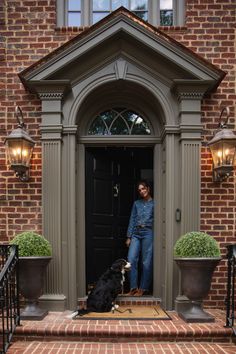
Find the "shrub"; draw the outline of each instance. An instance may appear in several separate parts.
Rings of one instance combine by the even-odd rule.
[[[179,238],[174,247],[174,256],[177,257],[187,258],[194,257],[220,257],[220,250],[219,246],[216,241],[213,237],[203,232],[189,232]]]
[[[19,256],[21,257],[40,256],[51,256],[52,254],[52,249],[50,243],[42,236],[32,231],[27,231],[17,235],[10,241],[10,244],[13,244],[18,245],[19,252]]]

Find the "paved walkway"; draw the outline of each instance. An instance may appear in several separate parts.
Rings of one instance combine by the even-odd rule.
[[[12,345],[6,354],[81,354],[155,354],[214,354],[236,354],[236,346],[228,343],[209,343],[199,342],[191,343],[193,342],[167,343],[95,343],[81,342],[77,343],[71,342],[38,342],[36,341],[28,343],[17,342]]]

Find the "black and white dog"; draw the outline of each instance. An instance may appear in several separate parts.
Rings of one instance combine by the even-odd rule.
[[[78,315],[82,316],[83,315],[90,312],[107,312],[114,311],[114,309],[119,307],[115,303],[116,298],[122,291],[123,284],[125,280],[125,276],[124,275],[126,271],[130,270],[131,264],[123,259],[117,259],[112,265],[99,279],[95,286],[91,292],[88,296],[87,301],[87,308],[78,310],[67,317],[70,318],[74,318]]]

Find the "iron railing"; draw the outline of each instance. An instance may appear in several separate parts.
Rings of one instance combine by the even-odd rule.
[[[20,312],[19,299],[18,276],[18,246],[14,245],[0,245],[0,312],[0,322],[1,320],[0,329],[0,354],[6,353],[11,341],[17,325],[20,325]]]
[[[227,288],[227,296],[225,300],[226,306],[226,327],[232,327],[235,335],[236,333],[236,328],[234,328],[235,310],[235,287],[236,255],[236,244],[232,244],[234,245],[228,245],[227,248],[227,265],[228,269]]]

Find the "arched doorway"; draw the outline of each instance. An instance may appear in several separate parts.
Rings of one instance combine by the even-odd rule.
[[[164,260],[161,254],[161,234],[162,223],[160,218],[162,202],[161,198],[162,172],[163,162],[161,156],[162,144],[160,135],[163,128],[164,114],[160,104],[148,90],[134,82],[123,81],[109,83],[91,91],[78,109],[77,118],[77,123],[80,128],[78,132],[77,158],[78,164],[77,171],[86,171],[77,176],[78,225],[77,234],[79,256],[77,266],[80,271],[78,275],[78,297],[82,297],[86,294],[91,282],[95,281],[105,268],[111,264],[115,257],[127,257],[127,250],[125,246],[126,229],[132,204],[135,198],[135,186],[138,179],[143,178],[149,178],[154,184],[154,199],[158,200],[155,219],[154,263],[153,296],[160,298],[164,280],[163,271]]]

